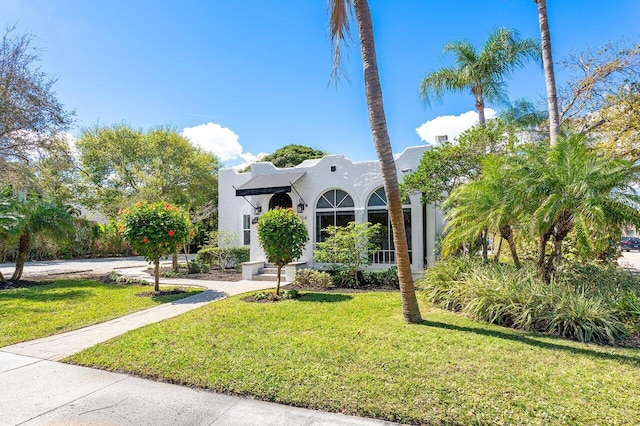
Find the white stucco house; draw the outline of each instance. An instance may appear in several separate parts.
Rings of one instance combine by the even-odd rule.
[[[294,208],[306,225],[311,238],[300,261],[308,267],[317,267],[313,254],[315,244],[323,238],[322,229],[329,225],[342,225],[351,221],[383,224],[384,243],[380,251],[373,256],[372,268],[388,268],[396,263],[381,171],[378,161],[353,162],[342,155],[329,155],[319,159],[307,160],[295,167],[279,169],[269,163],[253,163],[249,173],[239,173],[233,169],[222,169],[219,174],[219,231],[232,232],[238,236],[238,245],[250,246],[250,262],[243,270],[244,278],[249,279],[264,265],[266,257],[258,243],[256,222],[262,213],[277,206]],[[406,228],[411,260],[412,271],[418,276],[432,262],[436,241],[443,228],[443,217],[440,211],[430,206],[423,206],[420,201],[420,194],[410,196],[409,203],[404,206]],[[399,182],[407,174],[417,169],[419,162],[428,146],[409,147],[395,159]],[[287,270],[287,279],[293,274]]]

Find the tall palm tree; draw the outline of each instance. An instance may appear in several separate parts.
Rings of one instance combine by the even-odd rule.
[[[365,93],[369,115],[369,120],[375,147],[381,167],[384,185],[393,232],[402,302],[403,319],[410,323],[421,323],[422,319],[417,301],[410,265],[402,208],[395,163],[392,152],[391,144],[387,129],[382,93],[378,71],[374,40],[372,20],[367,0],[329,0],[328,7],[330,23],[330,33],[333,44],[334,58],[334,74],[337,70],[340,57],[340,42],[346,40],[349,34],[349,14],[353,7],[357,23],[364,71]]]
[[[546,0],[533,0],[537,5],[539,25],[541,35],[542,53],[549,114],[549,123],[550,145],[553,146],[557,144],[557,139],[560,132],[560,125],[558,103],[556,89],[554,69],[552,57],[551,42],[546,6]]]
[[[477,51],[475,47],[467,41],[460,41],[446,44],[443,48],[443,53],[452,53],[455,57],[455,65],[450,68],[442,68],[427,74],[420,84],[419,91],[422,98],[429,105],[432,98],[439,100],[445,92],[462,92],[470,89],[475,101],[475,107],[479,115],[479,124],[485,124],[485,100],[503,104],[507,103],[506,84],[504,80],[515,69],[521,67],[530,60],[538,61],[540,57],[540,45],[538,41],[533,39],[521,39],[515,30],[503,28],[499,28],[490,34],[481,51]]]
[[[46,234],[56,239],[68,237],[73,231],[73,220],[71,215],[67,209],[57,203],[38,199],[25,202],[21,207],[22,216],[17,225],[20,231],[18,250],[18,255],[16,259],[16,266],[11,280],[19,280],[22,275],[25,263],[28,257],[32,238],[35,234]]]

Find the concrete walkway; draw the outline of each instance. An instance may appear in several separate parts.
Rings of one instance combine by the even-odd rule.
[[[177,279],[163,279],[160,284],[196,285],[208,288],[203,293],[75,331],[0,348],[0,396],[0,425],[297,425],[391,425],[392,423],[288,406],[221,394],[137,378],[127,375],[53,362],[139,327],[173,317],[229,296],[273,287],[273,283],[256,281],[223,282]],[[151,280],[150,276],[144,272],[147,264],[140,265],[138,259],[124,261],[128,264],[118,272],[129,276]],[[39,268],[25,269],[25,278],[49,275],[52,265],[42,261]],[[55,263],[54,268],[74,272],[67,264]],[[96,270],[87,262],[82,262],[80,268]],[[108,269],[108,261],[101,260],[99,268]]]

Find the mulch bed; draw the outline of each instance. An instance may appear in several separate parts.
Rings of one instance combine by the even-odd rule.
[[[232,269],[222,271],[219,269],[213,269],[207,273],[202,273],[188,274],[186,268],[178,268],[179,277],[178,275],[171,277],[167,276],[166,278],[179,278],[216,281],[236,282],[242,280],[242,273]],[[161,278],[163,273],[171,274],[175,271],[170,267],[161,267],[160,270]],[[146,271],[153,276],[154,272],[153,268],[150,268]]]

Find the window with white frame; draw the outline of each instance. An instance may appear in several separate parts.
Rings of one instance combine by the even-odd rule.
[[[251,242],[250,236],[251,226],[251,216],[249,215],[243,215],[243,243],[245,246],[249,246]]]
[[[322,231],[329,226],[347,226],[348,223],[355,221],[354,202],[351,196],[345,191],[338,189],[333,189],[326,192],[321,196],[316,205],[316,215],[315,242],[325,241],[326,233]]]
[[[395,252],[395,248],[393,240],[393,232],[388,211],[386,195],[383,186],[372,193],[367,204],[367,221],[373,224],[380,224],[382,230],[377,243],[381,249],[372,255],[372,263],[377,264],[396,264]],[[411,206],[408,204],[403,206],[403,212],[405,228],[405,232],[407,240],[410,260],[412,261],[411,226]]]

